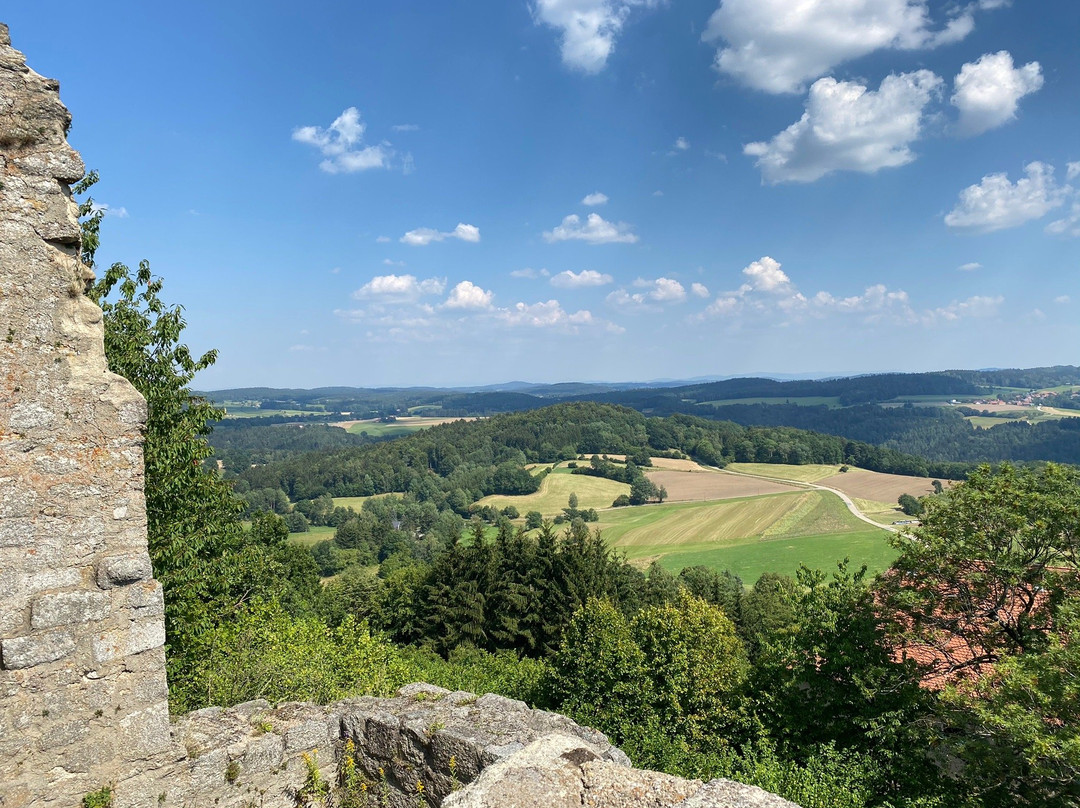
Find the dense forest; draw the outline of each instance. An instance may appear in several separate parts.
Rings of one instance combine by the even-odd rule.
[[[671,401],[698,403],[754,398],[788,399],[814,397],[838,397],[843,405],[890,401],[903,396],[926,396],[989,395],[1003,387],[1028,390],[1080,384],[1080,366],[1055,366],[1040,368],[983,371],[955,370],[921,373],[889,373],[820,380],[777,380],[769,378],[737,378],[701,383],[606,384],[588,383],[534,384],[519,383],[470,389],[398,388],[373,389],[341,387],[309,389],[243,388],[212,391],[201,395],[219,404],[247,402],[268,410],[278,408],[328,412],[350,412],[358,418],[369,412],[402,411],[423,406],[441,414],[463,414],[449,411],[467,409],[473,414],[529,409],[564,400],[588,400],[622,404],[639,410],[659,406],[668,413]]]
[[[921,456],[931,461],[948,462],[1050,461],[1072,463],[1080,463],[1080,417],[1032,424],[1020,421],[999,424],[988,430],[972,426],[958,410],[938,407],[905,406],[885,408],[874,405],[856,406],[842,409],[791,404],[743,404],[711,407],[710,416],[752,426],[788,426],[838,435]]]
[[[405,413],[418,406],[424,413],[448,417],[481,416],[542,408],[558,401],[616,404],[653,416],[691,415],[749,426],[788,427],[830,434],[918,456],[937,463],[952,463],[1052,461],[1080,464],[1080,422],[1067,420],[1038,423],[1003,423],[988,430],[971,425],[963,415],[978,414],[978,407],[915,406],[903,397],[992,396],[1004,388],[1021,391],[1080,384],[1080,368],[1070,366],[1031,369],[871,375],[839,379],[779,381],[760,378],[743,378],[683,386],[555,385],[525,386],[516,390],[455,391],[420,389],[398,390],[363,390],[336,387],[307,391],[260,389],[220,391],[212,394],[217,400],[244,400],[269,413],[277,407],[307,414],[259,418],[246,429],[273,421],[326,420],[348,411],[355,417],[376,417]],[[1066,389],[1041,399],[1046,406],[1080,409],[1080,398],[1074,390]],[[223,461],[230,462],[222,450],[235,448],[223,436],[211,438]],[[255,455],[250,462],[265,462],[271,457]]]
[[[646,417],[636,410],[606,404],[570,403],[524,412],[497,415],[481,421],[463,421],[436,426],[397,440],[358,447],[295,455],[278,462],[240,469],[240,490],[281,488],[292,501],[307,500],[326,494],[333,496],[368,496],[381,493],[410,492],[420,499],[449,500],[458,511],[488,494],[523,494],[535,491],[540,481],[523,469],[526,464],[572,460],[581,455],[606,454],[687,456],[712,467],[734,462],[847,464],[876,471],[959,479],[969,467],[960,464],[932,463],[916,456],[844,438],[785,427],[748,427],[691,416]]]

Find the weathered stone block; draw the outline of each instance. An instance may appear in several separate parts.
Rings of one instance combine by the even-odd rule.
[[[75,632],[71,630],[56,630],[48,632],[41,632],[22,637],[0,640],[0,652],[4,668],[11,670],[21,669],[59,660],[69,655],[75,650],[77,642]]]
[[[165,640],[164,623],[158,619],[150,619],[143,621],[132,621],[127,628],[100,633],[93,640],[93,654],[95,663],[103,664],[118,658],[131,655],[162,646]]]
[[[254,739],[249,742],[242,758],[241,764],[246,772],[265,772],[278,769],[281,765],[284,756],[285,748],[284,739],[277,735],[270,733]]]
[[[25,547],[31,544],[34,533],[34,521],[30,518],[9,518],[0,520],[0,547]]]
[[[138,620],[164,614],[163,588],[155,579],[136,583],[117,592],[123,596],[117,600],[117,605],[124,605],[136,611]]]
[[[322,720],[309,720],[288,729],[285,734],[286,751],[292,753],[306,751],[326,746],[329,738],[327,723],[325,719]]]
[[[147,554],[108,557],[99,562],[97,570],[97,584],[103,589],[126,585],[152,578],[152,569],[150,559]]]
[[[107,593],[99,591],[68,591],[41,595],[34,599],[31,610],[31,627],[37,629],[84,623],[103,619],[109,614],[110,602]]]

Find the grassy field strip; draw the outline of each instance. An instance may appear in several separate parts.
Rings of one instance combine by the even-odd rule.
[[[810,516],[819,504],[820,497],[811,492],[806,492],[798,496],[797,504],[785,513],[762,532],[762,537],[782,536],[789,535],[793,529],[803,520]]]
[[[883,539],[881,530],[870,529],[865,531],[766,541],[751,541],[716,547],[690,547],[662,555],[658,560],[665,569],[675,573],[686,567],[700,565],[720,570],[729,570],[740,577],[746,585],[751,585],[765,572],[774,572],[793,576],[801,564],[826,571],[833,570],[840,559],[849,558],[855,567],[865,564],[871,574],[887,569],[895,559],[896,553]]]
[[[863,522],[877,527],[881,524],[875,521],[861,512],[848,494],[840,490],[814,482],[778,477],[772,477],[783,482],[788,482],[794,485],[801,485],[808,488],[831,492],[841,499],[852,515]],[[823,465],[792,466],[784,465],[779,468],[791,470],[808,469],[821,470],[832,467]],[[749,472],[729,471],[732,467],[746,467],[767,465],[769,464],[730,464],[722,473],[745,474]],[[891,532],[898,532],[898,529],[891,526],[880,526]],[[807,472],[808,477],[819,472]],[[839,474],[839,467],[835,468]]]
[[[340,507],[351,508],[358,513],[362,510],[364,502],[370,499],[374,499],[391,496],[404,496],[404,493],[382,493],[369,496],[345,497],[334,497],[333,500],[334,507]]]
[[[312,546],[321,541],[332,539],[337,528],[326,526],[311,526],[308,531],[299,533],[291,533],[289,537],[290,541],[305,546]]]
[[[317,415],[322,414],[320,411],[300,410],[262,409],[257,407],[231,407],[225,405],[226,413],[225,418],[229,419],[236,418],[248,418],[278,416],[284,416],[288,417]]]
[[[566,507],[570,493],[576,493],[578,497],[578,507],[582,509],[610,507],[615,498],[621,494],[629,494],[630,485],[602,478],[585,475],[573,475],[561,467],[554,472],[546,476],[538,492],[522,496],[511,496],[491,495],[478,501],[478,506],[491,505],[500,509],[513,504],[522,514],[535,510],[549,518],[559,514]]]
[[[796,493],[771,495],[702,503],[677,503],[611,510],[601,514],[600,528],[610,543],[621,548],[642,545],[654,552],[662,548],[670,551],[672,547],[694,542],[705,536],[713,543],[741,540],[750,537],[757,538],[782,517],[800,504],[802,495]]]
[[[792,482],[799,482],[810,483],[833,476],[839,472],[840,465],[811,464],[803,465],[786,465],[759,463],[731,463],[724,467],[726,471]]]
[[[898,506],[890,503],[852,497],[853,501],[858,509],[867,517],[883,525],[891,525],[893,521],[909,519]]]
[[[349,420],[336,422],[330,425],[341,427],[354,434],[361,434],[366,433],[371,437],[389,437],[406,435],[431,426],[463,420],[470,421],[479,419],[475,417],[442,417],[404,416],[392,421],[384,422],[376,419],[360,420]]]

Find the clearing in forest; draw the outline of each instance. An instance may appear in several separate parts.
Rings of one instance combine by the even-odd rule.
[[[403,416],[391,421],[382,421],[378,419],[358,420],[351,420],[336,422],[330,426],[339,426],[354,434],[366,434],[371,437],[396,437],[409,434],[433,426],[463,420],[467,421],[479,419],[475,417],[441,417]]]
[[[339,507],[350,508],[358,513],[362,510],[365,500],[391,496],[404,496],[404,493],[382,493],[369,496],[341,497],[334,497],[333,502],[334,508]]]
[[[548,518],[558,515],[566,507],[570,493],[577,493],[579,510],[609,508],[615,498],[622,494],[629,494],[630,485],[598,477],[559,472],[565,467],[561,467],[545,477],[539,490],[533,494],[518,496],[491,495],[478,501],[477,506],[490,505],[499,509],[512,505],[523,515],[531,511],[538,511]]]

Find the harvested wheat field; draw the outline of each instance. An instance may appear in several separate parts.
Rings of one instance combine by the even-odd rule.
[[[648,478],[658,486],[664,486],[668,492],[668,500],[673,502],[684,501],[718,500],[778,493],[789,493],[794,489],[790,486],[774,481],[703,470],[698,467],[699,471],[681,471],[664,469],[646,471]]]
[[[917,497],[934,492],[930,478],[888,474],[861,469],[852,468],[847,473],[840,473],[818,481],[822,485],[837,489],[855,498],[888,503],[894,503],[902,493]],[[950,484],[947,480],[942,482],[946,487]]]
[[[693,460],[657,457],[651,458],[653,469],[670,470],[694,473],[710,473],[711,470],[701,466]]]
[[[692,472],[708,472],[711,470],[704,467],[692,460],[685,459],[658,457],[651,457],[651,468]],[[612,462],[626,463],[626,454],[599,454]],[[581,464],[583,458],[587,464],[592,455],[586,455],[579,458],[577,462]]]

